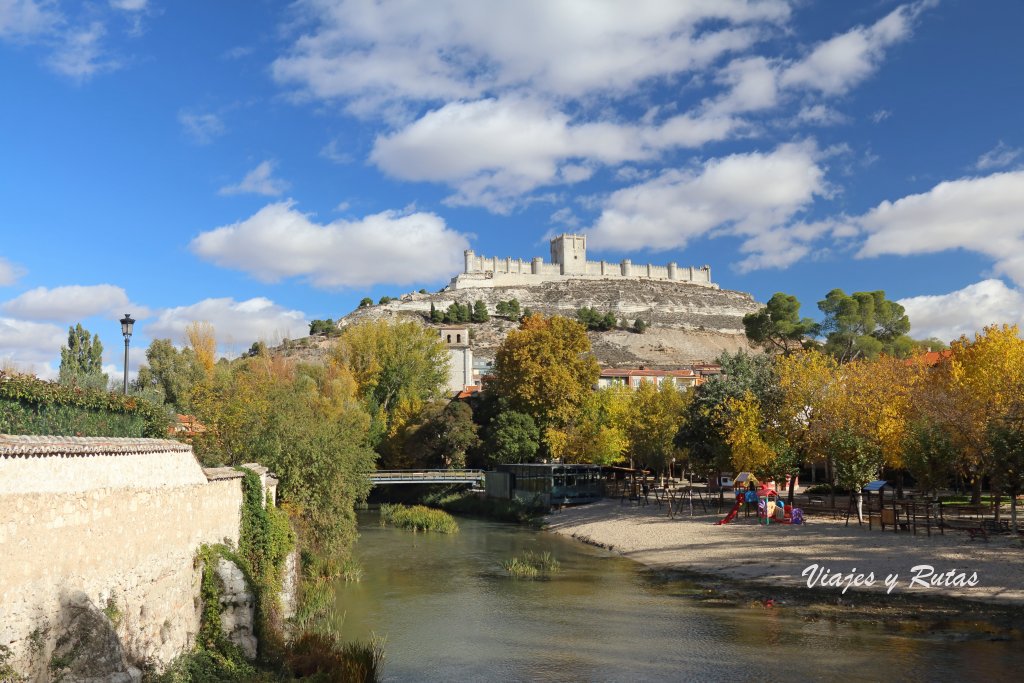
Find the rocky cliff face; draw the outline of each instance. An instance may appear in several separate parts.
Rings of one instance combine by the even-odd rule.
[[[621,330],[589,333],[595,354],[602,365],[614,367],[672,367],[697,362],[711,362],[724,350],[734,351],[748,346],[743,330],[742,317],[761,308],[750,294],[680,283],[652,281],[571,280],[564,282],[550,282],[532,286],[516,286],[439,292],[431,294],[407,294],[387,304],[358,309],[338,321],[341,326],[364,320],[413,318],[424,322],[432,305],[442,312],[455,301],[472,305],[478,298],[486,303],[492,316],[499,301],[518,300],[522,308],[549,315],[575,316],[580,307],[591,307],[602,313],[612,312],[618,320],[626,319],[630,323],[639,318],[652,325],[643,335]],[[486,323],[466,323],[472,331],[474,356],[485,359],[492,358],[503,337],[518,323],[493,317]]]

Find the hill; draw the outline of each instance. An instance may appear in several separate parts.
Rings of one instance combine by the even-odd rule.
[[[485,301],[492,317],[488,322],[459,324],[471,328],[474,357],[490,360],[506,333],[517,326],[517,322],[494,317],[498,302],[516,299],[522,308],[549,315],[561,315],[574,318],[581,307],[591,307],[602,313],[612,312],[618,320],[626,319],[630,323],[639,318],[651,325],[643,335],[623,330],[590,333],[594,352],[602,366],[664,368],[714,360],[725,350],[733,351],[748,348],[741,317],[762,308],[750,294],[684,283],[649,280],[566,280],[527,285],[406,294],[385,304],[359,308],[337,321],[341,327],[364,320],[414,318],[427,324],[431,305],[443,312],[454,302],[472,305],[478,299]]]

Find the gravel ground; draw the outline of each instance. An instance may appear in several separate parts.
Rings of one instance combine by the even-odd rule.
[[[942,596],[994,603],[1006,606],[1024,604],[1024,547],[1018,537],[992,536],[990,541],[970,540],[965,532],[947,531],[945,535],[882,532],[828,519],[812,518],[807,524],[759,526],[755,517],[738,516],[732,524],[714,525],[723,515],[702,513],[669,519],[666,507],[654,504],[639,506],[622,504],[616,499],[607,499],[598,503],[568,508],[547,516],[548,530],[603,547],[653,568],[682,570],[788,587],[807,587],[810,576],[801,575],[811,564],[828,571],[827,579],[813,588],[824,595],[839,596],[852,576],[874,574],[874,586],[850,586],[849,591],[888,592],[887,577],[893,585],[890,593],[921,598]],[[928,564],[935,571],[931,576],[913,567]],[[966,583],[976,573],[976,586],[945,584]],[[820,585],[837,580],[839,585]]]

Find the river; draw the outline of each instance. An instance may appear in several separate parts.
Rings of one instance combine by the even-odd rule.
[[[461,533],[449,535],[418,534],[379,526],[377,512],[361,513],[356,554],[365,571],[362,581],[338,586],[338,613],[343,619],[342,633],[346,638],[365,638],[374,633],[386,637],[385,681],[728,681],[879,680],[902,681],[1018,680],[1024,657],[1017,642],[898,635],[877,624],[803,620],[781,608],[765,609],[755,602],[737,607],[713,607],[692,598],[698,588],[681,580],[667,580],[626,559],[563,537],[512,525],[460,518]],[[549,551],[561,562],[561,571],[548,580],[513,580],[498,563],[526,550]]]

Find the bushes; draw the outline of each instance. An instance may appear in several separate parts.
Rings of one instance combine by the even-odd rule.
[[[450,512],[514,523],[539,525],[543,517],[549,511],[545,505],[533,506],[517,499],[507,500],[482,497],[470,492],[463,491],[427,497],[424,501],[427,505],[439,507]]]
[[[451,515],[441,510],[432,509],[422,505],[408,506],[393,504],[382,504],[380,509],[382,525],[392,525],[396,527],[416,531],[431,531],[441,533],[457,533],[459,529],[456,521]]]
[[[97,436],[166,438],[169,416],[163,409],[148,401],[132,396],[47,382],[30,375],[8,374],[0,370],[0,433],[77,436]]]

